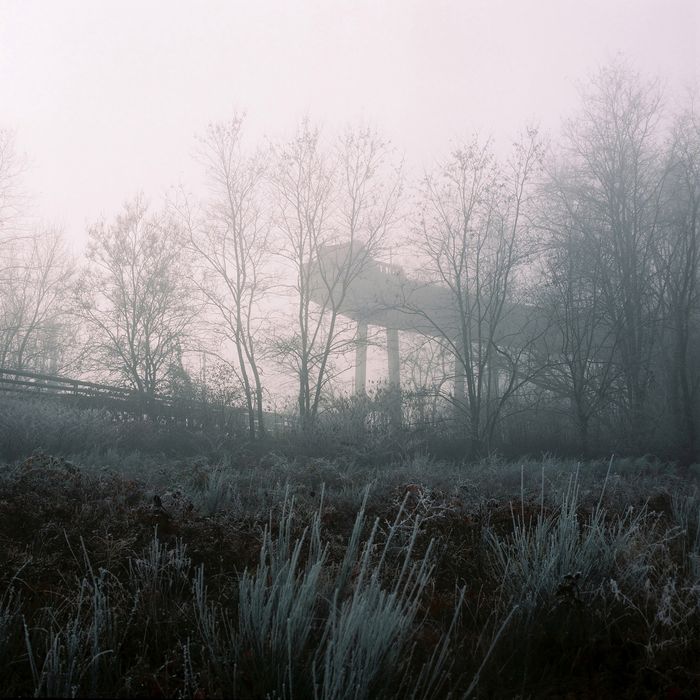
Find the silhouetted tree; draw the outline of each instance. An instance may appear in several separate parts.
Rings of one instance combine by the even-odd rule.
[[[22,211],[24,199],[21,190],[21,176],[24,170],[24,162],[21,156],[17,152],[14,135],[10,130],[0,128],[0,244],[7,244],[8,240],[17,234],[16,227]]]
[[[281,242],[281,254],[291,267],[293,276],[291,285],[296,297],[296,309],[292,333],[277,342],[278,352],[283,364],[294,372],[298,382],[297,403],[302,429],[315,422],[324,388],[331,374],[332,356],[354,346],[351,332],[341,316],[350,287],[379,251],[389,228],[395,219],[401,184],[401,172],[390,163],[390,146],[369,128],[347,129],[330,151],[324,149],[318,129],[305,120],[291,141],[275,150],[276,162],[271,182],[278,212],[277,225]]]
[[[196,312],[192,292],[188,285],[178,234],[173,225],[163,216],[149,215],[146,203],[141,196],[125,204],[122,212],[111,225],[101,221],[90,228],[86,266],[75,289],[74,313],[86,323],[89,334],[90,365],[133,388],[145,398],[153,396],[167,384],[169,368],[181,366],[181,354],[189,337]]]
[[[263,198],[263,189],[267,166],[266,158],[259,152],[247,156],[242,149],[242,119],[236,116],[231,122],[211,125],[199,144],[199,158],[205,169],[209,191],[209,198],[195,211],[185,201],[177,206],[188,233],[187,247],[194,252],[195,265],[200,273],[194,278],[209,307],[215,312],[208,326],[209,334],[233,345],[235,361],[229,364],[241,383],[248,412],[249,432],[254,439],[257,431],[264,433],[263,387],[260,363],[267,319],[260,305],[271,285],[269,268],[270,250],[269,242],[270,222]]]
[[[6,262],[12,270],[0,283],[0,366],[56,372],[64,368],[71,356],[72,334],[73,329],[68,312],[68,294],[74,271],[74,264],[65,249],[62,235],[56,231],[47,231],[18,242],[13,248],[14,253]]]
[[[666,209],[659,265],[663,274],[663,301],[664,333],[662,343],[664,349],[661,375],[668,378],[670,406],[682,458],[689,461],[696,460],[698,451],[698,402],[700,390],[700,370],[694,350],[700,341],[700,123],[696,113],[691,106],[676,119],[671,135],[669,149],[669,172],[666,181]]]
[[[581,317],[568,316],[565,337],[573,337],[578,351],[584,353],[571,377],[580,376],[580,370],[592,358],[585,344],[592,339],[591,332],[602,333],[604,344],[615,348],[614,358],[622,378],[621,411],[627,418],[631,438],[643,436],[648,425],[648,399],[653,380],[653,360],[659,337],[663,295],[659,250],[663,234],[662,220],[664,185],[666,170],[659,131],[661,114],[660,94],[655,84],[645,82],[623,65],[616,64],[600,71],[582,93],[582,107],[577,117],[566,124],[563,156],[567,164],[566,176],[556,181],[560,202],[564,203],[571,239],[570,254],[579,258],[576,265],[588,265],[589,269],[581,272],[587,279],[589,299],[595,297],[595,319],[585,319],[587,338],[575,338],[575,323],[580,327]]]
[[[501,418],[506,410],[510,398],[531,379],[535,370],[531,364],[531,346],[537,333],[531,327],[532,311],[519,302],[516,292],[519,272],[533,254],[532,241],[526,233],[525,208],[528,200],[531,180],[539,165],[541,148],[535,131],[531,131],[516,145],[512,160],[505,167],[498,164],[489,146],[476,140],[455,151],[450,159],[425,177],[421,191],[419,217],[414,230],[415,241],[426,262],[426,273],[431,280],[449,289],[453,313],[445,315],[441,310],[412,309],[430,322],[436,335],[456,359],[454,400],[464,419],[475,453],[490,451]]]
[[[620,380],[620,369],[615,357],[618,333],[608,321],[605,313],[602,276],[605,272],[599,241],[581,234],[591,223],[577,198],[576,187],[572,191],[564,184],[566,175],[549,175],[556,186],[547,188],[547,203],[542,205],[538,218],[541,227],[548,232],[547,253],[542,272],[544,277],[538,295],[538,304],[551,323],[543,349],[547,355],[544,359],[541,381],[555,396],[566,401],[578,434],[579,448],[583,454],[589,453],[591,437],[591,424],[616,399],[615,390]]]

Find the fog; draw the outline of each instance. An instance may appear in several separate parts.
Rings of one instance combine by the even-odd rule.
[[[124,200],[141,191],[157,202],[172,184],[198,188],[200,172],[191,159],[195,138],[211,122],[229,118],[234,111],[247,113],[246,133],[251,140],[287,137],[305,114],[332,130],[350,122],[365,121],[377,127],[406,157],[407,171],[418,173],[475,131],[494,138],[498,148],[507,148],[525,123],[537,123],[555,137],[561,120],[577,103],[577,84],[607,62],[622,56],[644,74],[659,76],[672,100],[693,83],[698,71],[698,8],[695,0],[471,0],[460,2],[417,0],[342,2],[113,2],[2,0],[0,7],[0,126],[15,131],[18,148],[27,155],[26,187],[33,198],[33,215],[61,226],[79,253],[85,243],[87,226],[102,216],[114,216]]]
[[[697,86],[699,10],[689,1],[547,2],[163,3],[10,2],[0,2],[0,89],[4,98],[0,126],[0,368],[109,382],[115,398],[130,392],[146,402],[160,398],[219,403],[246,416],[250,438],[258,437],[271,408],[295,417],[303,431],[368,395],[391,425],[439,424],[456,436],[467,434],[477,455],[521,433],[550,444],[553,434],[568,430],[583,451],[642,436],[660,449],[695,455],[700,441],[700,378],[691,353],[699,332],[697,284],[700,277]]]
[[[0,697],[370,698],[432,700],[447,697],[699,697],[700,621],[700,0],[117,0],[0,0]]]

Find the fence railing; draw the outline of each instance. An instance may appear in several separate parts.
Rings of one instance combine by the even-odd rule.
[[[124,388],[111,386],[83,380],[78,380],[30,371],[5,368],[0,368],[0,391],[7,392],[32,393],[36,395],[57,396],[68,396],[78,398],[97,398],[122,402],[130,400],[134,397],[134,392]]]
[[[162,422],[174,422],[194,426],[206,426],[229,430],[245,430],[248,425],[248,413],[244,409],[216,402],[209,402],[187,397],[177,397],[160,394],[147,395],[127,388],[30,371],[0,367],[0,394],[65,401],[82,408],[93,408],[106,409],[117,419],[150,419]],[[267,428],[276,431],[283,430],[288,422],[286,417],[266,412]]]

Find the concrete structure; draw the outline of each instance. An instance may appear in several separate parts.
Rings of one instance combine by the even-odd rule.
[[[400,266],[382,263],[370,258],[365,248],[359,247],[352,251],[347,244],[323,247],[312,267],[312,300],[321,305],[326,304],[331,294],[340,299],[343,277],[347,270],[351,271],[342,302],[338,301],[339,313],[357,322],[358,328],[355,364],[355,392],[365,392],[367,369],[367,326],[371,325],[386,329],[390,386],[400,387],[400,363],[399,331],[411,331],[425,336],[448,337],[457,345],[461,332],[461,325],[452,293],[448,288],[408,278]],[[521,345],[544,327],[544,320],[538,318],[533,309],[524,305],[511,304],[506,307],[499,325],[496,344],[503,347]],[[460,361],[455,357],[455,397],[463,397],[465,383]],[[475,321],[473,336],[478,335]]]

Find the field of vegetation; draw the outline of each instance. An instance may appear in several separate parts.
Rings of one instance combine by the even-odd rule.
[[[439,460],[399,439],[386,451],[339,443],[321,455],[311,440],[279,439],[254,445],[138,423],[116,426],[99,413],[58,410],[15,402],[0,413],[3,464],[0,468],[0,681],[2,696],[320,698],[507,698],[698,697],[700,685],[700,468],[665,464],[648,457],[579,462],[544,456],[510,461],[497,457],[472,462]]]

